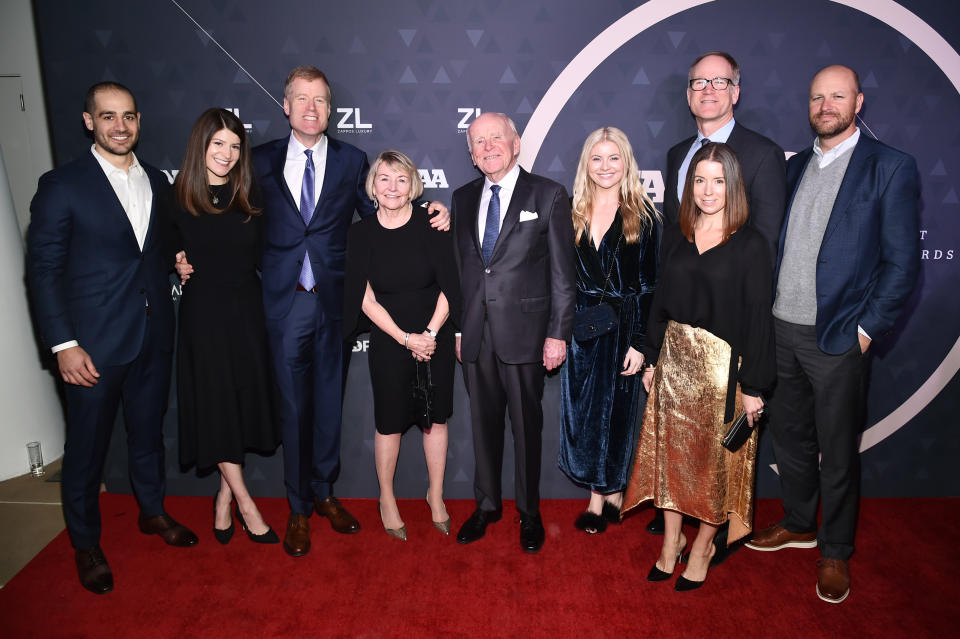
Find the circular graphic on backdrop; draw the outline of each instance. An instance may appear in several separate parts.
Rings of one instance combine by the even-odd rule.
[[[651,0],[622,17],[594,38],[562,71],[546,92],[534,111],[523,133],[519,163],[526,168],[531,169],[547,135],[561,111],[585,79],[612,54],[640,33],[666,19],[693,8],[714,2],[714,0]],[[828,0],[859,11],[886,24],[919,47],[941,70],[960,95],[960,55],[935,30],[914,14],[892,0]],[[865,451],[900,429],[938,395],[960,369],[960,338],[958,338],[941,362],[919,388],[898,407],[862,433],[860,451]]]

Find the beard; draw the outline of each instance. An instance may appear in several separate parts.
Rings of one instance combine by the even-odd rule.
[[[812,128],[817,135],[824,138],[829,138],[837,135],[848,129],[853,122],[856,115],[853,111],[846,113],[839,111],[829,111],[825,112],[819,112],[815,115],[811,115],[809,120]],[[821,122],[818,117],[825,114],[834,115],[834,122]]]
[[[112,139],[110,136],[113,132],[108,133],[100,130],[94,132],[94,136],[95,140],[100,147],[113,154],[120,156],[129,154],[137,144],[139,135],[139,131],[129,129],[124,132],[130,136],[125,143],[120,143]]]

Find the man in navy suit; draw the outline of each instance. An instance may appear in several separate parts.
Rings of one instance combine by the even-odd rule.
[[[859,495],[859,436],[861,432],[868,353],[872,341],[890,330],[914,287],[920,264],[918,220],[919,178],[914,158],[861,134],[854,121],[864,102],[856,72],[845,66],[829,66],[817,73],[810,86],[809,121],[817,136],[814,145],[792,157],[786,166],[790,201],[779,244],[774,308],[778,383],[770,403],[770,429],[783,495],[785,516],[780,523],[756,533],[746,546],[762,551],[819,547],[817,594],[824,602],[841,603],[850,593],[849,557],[853,554]],[[817,504],[822,504],[823,517],[817,530]]]
[[[325,135],[331,109],[331,90],[325,74],[313,66],[301,66],[292,70],[285,81],[283,106],[292,130],[289,136],[258,146],[252,155],[264,206],[265,232],[262,271],[262,288],[267,326],[281,398],[280,410],[284,461],[284,478],[291,510],[283,544],[286,553],[299,557],[310,551],[309,518],[313,510],[330,520],[335,531],[348,534],[360,530],[359,522],[333,497],[332,486],[338,476],[344,360],[342,326],[343,284],[347,233],[355,211],[364,216],[375,213],[375,205],[364,193],[369,165],[364,151]],[[439,204],[430,205],[441,212],[432,223],[436,227],[449,227],[449,212]]]
[[[160,171],[139,162],[133,151],[139,136],[140,116],[132,93],[121,85],[106,81],[89,88],[82,117],[95,142],[90,151],[73,162],[42,175],[31,208],[32,217],[28,240],[28,279],[43,343],[55,353],[68,407],[62,490],[65,519],[82,585],[100,595],[113,588],[112,574],[99,544],[101,529],[98,496],[106,453],[117,409],[122,400],[127,433],[130,478],[140,508],[139,527],[145,534],[159,534],[169,545],[190,546],[197,543],[197,536],[164,513],[165,474],[163,460],[162,417],[167,405],[174,327],[168,276],[170,261],[165,259],[160,218],[155,206],[159,192],[170,187]]]

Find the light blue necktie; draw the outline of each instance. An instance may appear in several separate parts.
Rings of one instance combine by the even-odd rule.
[[[500,231],[500,202],[498,193],[501,189],[501,185],[491,185],[492,194],[488,206],[485,227],[481,245],[481,251],[483,258],[485,264],[489,263]]]
[[[305,149],[306,161],[301,190],[300,205],[300,213],[305,225],[309,225],[312,218],[315,205],[314,193],[315,185],[315,169],[312,157],[313,150]],[[299,277],[299,284],[308,291],[313,290],[316,284],[309,257],[309,253],[305,251],[302,268]]]

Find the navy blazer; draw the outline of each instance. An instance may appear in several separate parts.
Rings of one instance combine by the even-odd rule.
[[[819,347],[828,354],[841,354],[857,345],[858,324],[874,340],[891,329],[918,277],[920,262],[918,219],[919,181],[917,166],[913,157],[872,139],[862,134],[854,148],[826,227],[819,252],[816,275],[817,310],[816,331]],[[774,283],[778,279],[792,202],[808,163],[814,155],[811,147],[791,157],[787,164],[787,183],[790,203],[781,231]]]
[[[771,263],[775,254],[786,202],[785,171],[784,152],[777,144],[768,138],[747,128],[737,122],[726,142],[737,155],[742,171],[749,209],[748,224],[760,232],[767,241],[770,248]],[[677,180],[680,167],[696,136],[692,136],[672,147],[667,153],[667,172],[665,178],[663,211],[665,226],[678,221],[679,197],[677,190]]]
[[[567,341],[571,339],[574,308],[576,299],[574,236],[569,198],[563,186],[549,179],[529,173],[521,168],[489,265],[483,263],[478,232],[479,205],[485,180],[481,177],[456,190],[453,195],[452,208],[457,262],[460,272],[463,301],[462,317],[456,322],[462,329],[462,357],[464,361],[475,362],[479,353],[484,320],[488,321],[497,356],[506,364],[542,362],[545,337]],[[537,216],[520,221],[522,210]]]
[[[309,251],[319,299],[325,314],[331,319],[342,320],[345,259],[347,235],[355,209],[362,217],[375,213],[375,207],[364,191],[369,167],[366,153],[351,145],[326,136],[328,144],[323,186],[310,224],[305,224],[284,178],[283,172],[290,136],[255,147],[252,157],[264,208],[264,250],[262,266],[262,285],[265,314],[270,319],[283,319],[291,309],[305,251]]]
[[[141,350],[148,319],[145,307],[149,303],[149,317],[155,337],[163,350],[173,350],[174,320],[169,277],[170,263],[163,242],[162,215],[157,209],[158,195],[170,186],[162,172],[141,162],[150,182],[153,193],[149,228],[141,251],[128,218],[98,161],[88,151],[75,161],[41,175],[31,206],[31,222],[28,237],[28,280],[42,341],[48,348],[76,339],[97,367],[123,365],[133,360]]]

